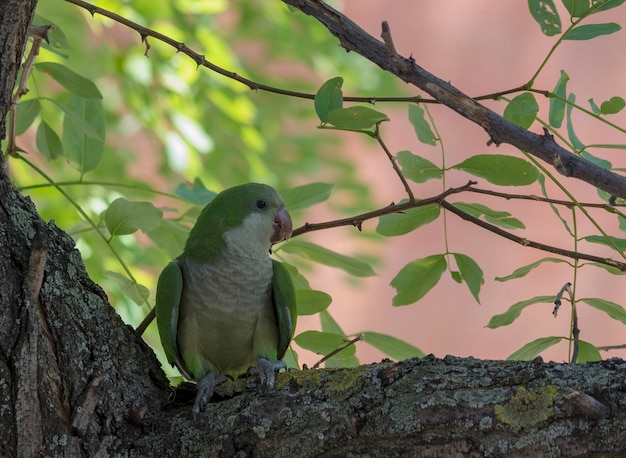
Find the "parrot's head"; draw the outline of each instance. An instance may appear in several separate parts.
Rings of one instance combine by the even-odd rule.
[[[288,239],[292,232],[292,221],[282,198],[275,189],[267,185],[255,183],[248,183],[225,190],[216,196],[202,211],[195,225],[191,231],[185,249],[187,255],[209,261],[220,254],[227,244],[233,243],[249,251],[262,252],[267,253],[273,244]]]

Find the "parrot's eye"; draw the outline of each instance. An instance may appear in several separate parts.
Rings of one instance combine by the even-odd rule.
[[[255,205],[257,209],[264,210],[267,206],[267,202],[264,200],[260,199],[255,202]]]

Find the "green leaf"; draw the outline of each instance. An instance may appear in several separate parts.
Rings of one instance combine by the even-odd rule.
[[[65,66],[64,65],[52,62],[42,62],[34,65],[38,70],[47,73],[67,90],[83,98],[90,99],[102,99],[102,95],[95,84],[91,81],[77,74]]]
[[[75,117],[65,116],[63,122],[63,135],[64,155],[81,174],[85,173],[95,168],[99,163],[104,152],[105,122],[101,99],[87,99],[71,93],[65,107],[75,115]],[[80,118],[93,129],[97,136],[92,136],[83,129],[83,125],[74,122],[76,116]]]
[[[540,353],[563,340],[563,337],[543,337],[545,338],[540,338],[528,343],[509,356],[507,360],[527,361],[535,358]]]
[[[174,258],[181,254],[189,234],[189,228],[180,224],[176,221],[169,219],[162,219],[157,227],[147,232],[148,237],[153,241],[155,246],[162,250],[167,254],[169,258]]]
[[[405,265],[391,282],[391,286],[396,289],[397,292],[392,301],[393,306],[407,305],[418,301],[424,296],[438,283],[441,276],[446,269],[447,263],[444,254],[438,254],[415,260]]]
[[[610,161],[594,156],[590,153],[587,151],[583,151],[580,156],[592,163],[607,170],[611,170],[612,169],[612,165]]]
[[[623,307],[616,303],[607,300],[595,298],[585,298],[579,300],[585,303],[590,306],[606,313],[612,318],[625,324],[626,324],[626,311]]]
[[[295,254],[318,263],[343,270],[351,275],[358,277],[364,277],[376,275],[369,264],[352,257],[346,256],[327,249],[318,245],[308,242],[293,239],[280,247],[280,250],[291,254]]]
[[[425,118],[425,111],[420,106],[411,104],[409,107],[409,119],[414,129],[418,139],[422,143],[432,145],[436,145],[436,138],[429,124]]]
[[[626,0],[594,0],[593,3],[594,8],[594,12],[605,11],[610,9],[615,8],[623,4]],[[597,7],[595,6],[599,4],[601,4],[601,6]]]
[[[392,336],[375,332],[363,332],[364,341],[370,344],[391,358],[395,360],[399,361],[416,357],[421,357],[425,356],[423,351],[409,343]]]
[[[580,151],[585,149],[585,145],[580,141],[575,132],[571,115],[573,107],[575,103],[576,98],[575,94],[571,93],[568,97],[568,104],[566,108],[566,123],[567,127],[568,137],[570,141],[576,150]]]
[[[339,77],[335,77],[325,82],[320,88],[316,94],[314,100],[314,104],[315,110],[321,122],[324,123],[328,122],[328,115],[330,112],[343,106],[343,97],[342,90],[343,78]]]
[[[556,8],[552,0],[528,0],[528,3],[531,14],[540,27],[543,33],[547,36],[552,36],[561,33],[561,22]]]
[[[592,112],[597,115],[600,114],[600,109],[592,98],[591,97],[588,101],[590,105]]]
[[[578,340],[578,354],[577,363],[585,363],[589,362],[602,361],[602,358],[599,351],[597,347],[585,341]]]
[[[344,337],[346,343],[352,339],[348,338],[337,322],[333,318],[327,310],[326,310],[319,313],[320,318],[321,328],[323,332],[333,333]],[[338,359],[334,356],[325,362],[325,367],[355,367],[359,365],[359,361],[357,357],[353,355],[351,356],[344,356],[342,351]],[[353,344],[350,346],[356,348]]]
[[[441,179],[443,176],[443,171],[437,166],[429,160],[413,154],[409,151],[400,151],[397,155],[397,160],[402,170],[404,177],[417,183],[422,183],[432,179]]]
[[[546,257],[541,259],[537,261],[517,269],[512,273],[506,276],[502,277],[496,277],[495,280],[501,282],[523,277],[531,271],[540,265],[546,262],[559,263],[568,263],[564,260],[559,258]]]
[[[339,129],[344,130],[362,130],[370,128],[383,121],[387,121],[388,119],[387,115],[367,107],[361,106],[353,106],[355,107],[343,108],[338,108],[333,110],[328,113],[327,122]]]
[[[573,233],[569,227],[568,222],[560,214],[559,209],[554,203],[550,202],[549,204],[551,208],[554,213],[559,219],[563,225],[566,230],[569,234],[573,236]],[[538,181],[539,181],[541,190],[544,197],[548,198],[548,197],[545,185],[545,179],[544,175],[540,175]]]
[[[568,11],[568,12],[572,18],[582,17],[589,12],[590,7],[589,0],[562,0],[562,2]]]
[[[557,128],[561,127],[564,118],[565,112],[566,87],[569,80],[569,76],[565,71],[561,70],[560,77],[555,87],[553,92],[556,97],[550,98],[549,113],[549,124],[554,127]]]
[[[27,130],[32,124],[41,111],[41,102],[37,99],[30,99],[28,100],[22,101],[17,105],[16,113],[15,134],[19,136]]]
[[[328,199],[335,185],[334,184],[322,183],[316,182],[318,183],[311,183],[285,190],[281,190],[281,195],[284,199],[286,208],[291,212],[301,211]]]
[[[492,317],[487,325],[488,328],[494,329],[502,326],[506,326],[510,324],[518,318],[523,310],[527,307],[539,303],[553,303],[555,299],[554,294],[549,296],[538,296],[522,301],[516,303],[509,307],[507,311],[501,314],[495,315]]]
[[[203,206],[209,203],[217,194],[214,192],[207,189],[201,179],[195,178],[191,187],[190,188],[188,183],[180,183],[175,190],[175,194],[188,201]]]
[[[453,253],[457,266],[462,277],[476,301],[480,304],[479,295],[481,286],[484,282],[483,271],[473,259],[466,255],[458,253]]]
[[[626,102],[623,98],[618,96],[614,96],[609,100],[601,103],[600,110],[601,114],[615,114],[621,111],[626,106]]]
[[[484,216],[485,220],[495,225],[509,229],[522,229],[526,227],[521,221],[516,218],[512,217],[510,213],[505,211],[496,211],[484,205],[475,203],[454,202],[453,205],[463,211],[477,218]]]
[[[116,236],[124,235],[133,233],[138,230],[146,233],[157,227],[162,218],[162,211],[149,202],[135,202],[129,201],[124,198],[119,198],[111,203],[104,216],[105,223],[111,235]]]
[[[328,332],[324,332],[309,330],[311,331],[305,331],[295,337],[294,340],[300,347],[320,355],[327,355],[346,344],[350,340],[342,335]],[[343,359],[348,358],[354,355],[356,351],[356,347],[354,345],[350,345],[332,357],[338,359]]]
[[[36,135],[36,145],[40,152],[49,160],[55,159],[63,155],[63,149],[61,141],[56,133],[45,121],[41,121],[38,127]]]
[[[504,111],[503,116],[510,121],[526,129],[530,127],[536,118],[539,108],[534,96],[532,93],[526,92],[515,97],[509,102]]]
[[[599,36],[612,34],[622,29],[621,26],[616,23],[604,23],[602,24],[589,24],[581,25],[572,29],[565,34],[563,38],[565,40],[588,40]]]
[[[298,289],[296,292],[297,314],[302,316],[307,315],[311,315],[316,314],[328,308],[332,301],[332,297],[325,292],[309,289]]]
[[[133,281],[124,275],[111,271],[106,271],[105,275],[116,283],[125,295],[138,305],[144,304],[149,297],[150,293],[148,288]]]
[[[539,173],[535,167],[524,159],[510,156],[493,154],[483,154],[473,156],[454,166],[452,168],[465,171],[471,174],[485,179],[493,184],[507,186],[521,186],[528,185],[537,180]]]
[[[613,244],[621,251],[626,251],[626,239],[615,237],[609,236],[610,242],[606,237],[602,236],[595,235],[593,236],[586,236],[582,238],[591,243],[595,243],[607,246],[613,248]]]
[[[410,232],[437,219],[440,214],[440,207],[436,203],[423,206],[407,210],[401,213],[396,213],[383,216],[379,218],[379,222],[375,231],[384,236],[396,236],[405,234]]]

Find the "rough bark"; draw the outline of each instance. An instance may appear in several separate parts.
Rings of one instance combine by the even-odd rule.
[[[197,428],[191,425],[192,386],[184,384],[177,390],[175,403],[167,401],[172,391],[151,349],[122,321],[108,303],[104,292],[88,278],[73,240],[51,222],[42,221],[31,201],[17,192],[4,171],[0,170],[0,409],[0,456],[263,456],[430,455],[461,456],[538,455],[563,456],[586,455],[620,456],[626,445],[625,364],[621,359],[582,365],[509,362],[454,358],[437,359],[430,357],[397,363],[390,362],[341,370],[295,371],[277,376],[276,393],[261,395],[256,379],[246,379],[220,386]],[[0,4],[0,138],[4,137],[6,116],[35,0],[7,0]]]

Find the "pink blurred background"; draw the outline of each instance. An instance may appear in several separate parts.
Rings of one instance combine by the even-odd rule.
[[[445,251],[443,217],[409,235],[387,239],[385,244],[369,248],[384,258],[377,277],[365,279],[354,286],[334,268],[319,268],[311,286],[329,292],[335,299],[329,310],[347,334],[372,330],[397,336],[436,356],[455,355],[494,359],[505,358],[524,344],[539,337],[569,336],[571,309],[565,301],[556,320],[552,315],[552,304],[530,305],[512,325],[492,330],[484,327],[493,315],[505,312],[513,303],[536,296],[556,294],[565,283],[573,280],[573,269],[566,264],[546,263],[522,279],[496,283],[493,278],[510,274],[517,268],[552,254],[514,244],[448,213],[447,236],[449,250],[471,256],[483,269],[485,281],[480,293],[481,305],[476,303],[465,285],[456,284],[447,271],[439,284],[418,303],[398,308],[391,305],[395,290],[388,284],[406,262]],[[518,87],[528,81],[559,37],[545,37],[528,11],[527,2],[498,2],[483,0],[423,0],[417,3],[397,0],[374,0],[366,2],[344,2],[341,10],[374,37],[380,37],[382,20],[388,21],[398,53],[413,56],[417,64],[472,96]],[[569,73],[568,93],[575,93],[579,104],[589,109],[588,99],[592,98],[598,103],[617,95],[626,98],[625,30],[588,41],[564,41],[535,81],[534,89],[553,90],[562,69]],[[505,200],[468,193],[455,196],[452,200],[483,203],[496,210],[507,210],[524,222],[527,228],[513,232],[528,239],[571,250],[574,242],[547,204]],[[474,154],[491,153],[522,155],[509,145],[487,147],[488,135],[480,128],[444,107],[429,105],[445,147],[446,165],[451,166]],[[342,154],[350,155],[364,180],[375,188],[377,204],[382,206],[405,197],[403,188],[380,147],[355,135],[345,134]],[[377,108],[390,116],[391,122],[383,124],[382,133],[392,154],[406,149],[441,165],[441,149],[419,143],[407,118],[407,106],[378,104]],[[580,338],[599,346],[626,343],[625,325],[582,303],[578,304]],[[598,297],[626,305],[624,280],[590,265],[578,271],[576,298]],[[626,143],[626,136],[581,113],[573,114],[577,134],[584,144]],[[308,239],[345,254],[367,252],[369,246],[351,246],[350,228],[340,228],[307,235]],[[581,181],[561,178],[567,189],[583,202],[600,202],[595,189]],[[584,23],[613,22],[626,25],[626,6],[593,16]],[[411,187],[418,198],[434,196],[443,190],[441,182],[435,180]],[[615,167],[625,167],[624,151],[591,149],[590,153],[611,161]],[[610,233],[621,238],[615,217],[598,210],[590,212]],[[564,341],[543,353],[544,360],[567,361],[568,345]],[[358,346],[358,357],[365,363],[380,360],[384,355],[363,342]],[[499,188],[479,179],[479,188],[541,195],[539,186],[520,188]],[[581,242],[579,251],[618,259],[617,255],[602,247]],[[471,177],[452,170],[446,174],[446,187],[461,186]],[[580,236],[598,233],[579,212],[578,223]],[[320,206],[307,222],[317,222],[336,217]],[[298,329],[320,328],[316,317],[302,317]],[[536,96],[541,108],[538,116],[548,120],[548,101]],[[617,125],[626,125],[626,112],[607,117]],[[602,352],[602,357],[626,356],[625,350]],[[486,102],[493,109],[502,114],[505,102]],[[565,30],[568,16],[561,3],[557,2]],[[376,220],[363,225],[364,231],[375,231]],[[571,224],[571,212],[562,206],[561,213]],[[406,85],[409,94],[428,95]],[[563,198],[553,185],[550,197]],[[303,355],[303,362],[315,362],[313,355]],[[541,134],[541,128],[536,122],[530,129]]]

